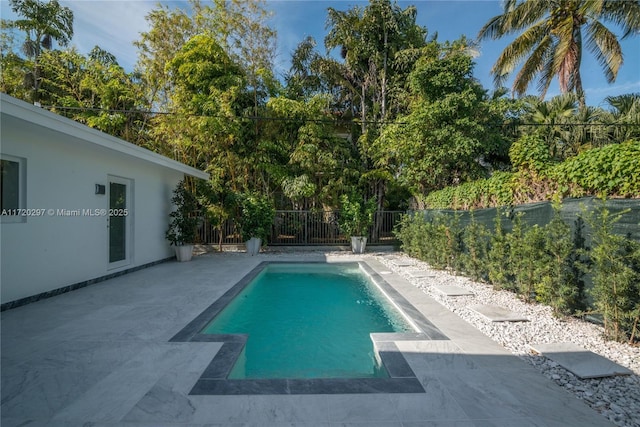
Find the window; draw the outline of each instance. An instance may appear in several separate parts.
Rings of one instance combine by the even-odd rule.
[[[24,195],[25,187],[24,178],[25,160],[11,156],[2,155],[0,159],[0,211],[2,214],[2,222],[24,222],[26,217],[18,214],[18,209],[25,209],[25,199]]]

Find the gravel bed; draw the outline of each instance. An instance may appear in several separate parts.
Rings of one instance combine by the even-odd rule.
[[[619,426],[630,427],[640,427],[640,347],[603,340],[603,327],[573,318],[557,318],[553,316],[551,308],[537,304],[527,304],[511,292],[493,289],[490,285],[476,282],[462,276],[456,276],[444,271],[431,269],[429,265],[400,253],[374,255],[378,260],[439,302],[516,355],[532,365],[544,375],[586,403],[603,416]],[[632,370],[636,375],[582,380],[547,358],[530,352],[530,343],[572,342]],[[467,308],[476,304],[489,304],[501,306],[529,318],[530,322],[492,322]],[[475,295],[469,296],[447,297],[433,290],[433,285],[457,285],[473,291]],[[413,278],[408,274],[413,271],[426,271],[432,278]],[[394,264],[403,262],[415,265],[398,267]]]

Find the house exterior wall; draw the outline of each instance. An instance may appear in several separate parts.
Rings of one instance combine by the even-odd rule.
[[[0,225],[1,304],[57,289],[170,257],[174,252],[163,236],[167,226],[172,191],[184,175],[181,171],[160,165],[96,145],[59,131],[3,114],[0,153],[26,160],[26,209],[45,209],[45,215],[27,217],[24,222],[3,221]],[[131,180],[132,188],[129,214],[131,239],[129,263],[113,270],[109,263],[107,216],[91,216],[82,214],[84,209],[109,209],[108,188],[108,176],[122,177]],[[107,195],[95,195],[95,184],[107,185]],[[82,210],[80,215],[66,215],[62,210]]]

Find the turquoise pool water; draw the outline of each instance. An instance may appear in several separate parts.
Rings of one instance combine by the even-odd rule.
[[[341,264],[269,264],[201,333],[211,334],[249,334],[245,349],[228,377],[232,379],[253,378],[360,378],[388,376],[385,369],[377,363],[369,333],[375,332],[408,332],[414,330],[360,269],[357,263]]]

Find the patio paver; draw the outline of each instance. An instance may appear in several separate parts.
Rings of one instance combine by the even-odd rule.
[[[598,378],[619,375],[629,375],[633,372],[604,357],[585,349],[578,345],[564,342],[566,343],[559,343],[533,344],[529,345],[533,351],[542,355],[556,362],[582,379],[593,378]]]
[[[434,290],[446,296],[469,296],[474,295],[474,293],[464,288],[458,286],[452,285],[433,285]]]
[[[469,307],[471,310],[476,312],[492,322],[515,322],[530,321],[527,318],[517,313],[500,306],[492,305],[484,305],[480,304]]]

